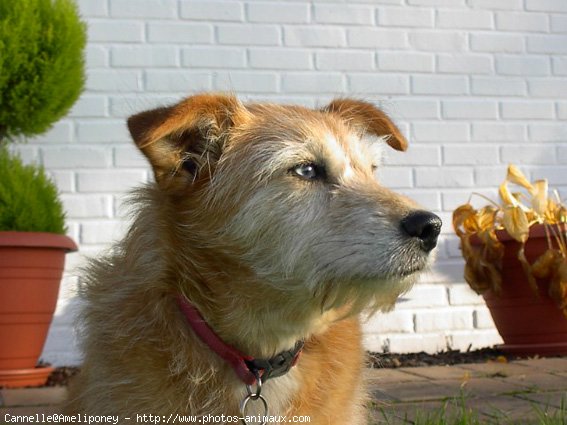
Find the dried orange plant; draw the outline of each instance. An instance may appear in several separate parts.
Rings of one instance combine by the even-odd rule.
[[[565,223],[567,223],[567,206],[561,201],[556,190],[550,198],[547,180],[538,180],[531,184],[517,167],[509,165],[506,180],[499,186],[500,204],[488,200],[491,204],[477,210],[469,202],[457,208],[453,214],[453,227],[461,242],[461,250],[466,261],[465,270],[465,280],[479,294],[489,289],[498,294],[501,289],[502,278],[501,274],[504,246],[497,237],[496,231],[504,229],[513,238],[520,243],[518,258],[533,290],[538,293],[537,279],[551,279],[549,294],[567,317],[567,240]],[[549,248],[531,264],[526,258],[524,248],[529,236],[530,227],[535,224],[544,224]],[[521,192],[510,192],[509,183],[519,187]],[[477,237],[483,244],[471,244],[471,237]]]

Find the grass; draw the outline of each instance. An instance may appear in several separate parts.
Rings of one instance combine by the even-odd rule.
[[[374,425],[396,425],[400,424],[423,425],[521,425],[567,425],[567,396],[562,397],[559,409],[526,400],[531,406],[532,414],[527,414],[525,419],[521,420],[513,419],[504,411],[494,408],[487,416],[467,406],[467,398],[463,393],[459,397],[444,400],[438,409],[431,410],[421,409],[417,407],[411,414],[405,413],[399,416],[393,414],[396,404],[392,409],[378,408],[381,418],[370,422]]]

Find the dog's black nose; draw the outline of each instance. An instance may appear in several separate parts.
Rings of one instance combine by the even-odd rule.
[[[401,227],[409,236],[418,238],[420,241],[422,249],[429,253],[436,245],[438,237],[440,233],[442,222],[440,218],[436,215],[427,211],[418,210],[412,212],[401,220]]]

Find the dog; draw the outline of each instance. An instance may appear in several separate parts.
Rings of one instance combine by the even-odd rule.
[[[155,181],[134,192],[133,223],[125,238],[105,257],[91,261],[79,290],[84,301],[80,329],[85,362],[71,390],[66,414],[115,415],[122,424],[144,417],[170,423],[199,418],[201,423],[257,423],[364,424],[367,420],[362,374],[366,356],[361,343],[360,315],[365,311],[390,310],[398,296],[409,289],[429,264],[441,227],[441,220],[409,199],[382,186],[375,177],[383,145],[404,152],[407,141],[386,114],[370,103],[348,98],[337,99],[319,109],[273,104],[244,104],[231,94],[195,94],[174,105],[140,113],[127,119],[131,137],[152,166]]]

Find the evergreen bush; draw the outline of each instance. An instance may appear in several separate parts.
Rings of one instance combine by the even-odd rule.
[[[0,230],[7,231],[24,231],[47,232],[65,234],[65,217],[62,205],[58,196],[58,191],[55,185],[46,175],[42,167],[31,165],[24,165],[20,157],[16,154],[10,153],[6,145],[0,145]]]
[[[58,120],[65,115],[78,98],[84,87],[84,63],[83,52],[86,42],[86,27],[79,17],[77,7],[73,0],[0,0],[0,139],[36,135],[45,132]]]

